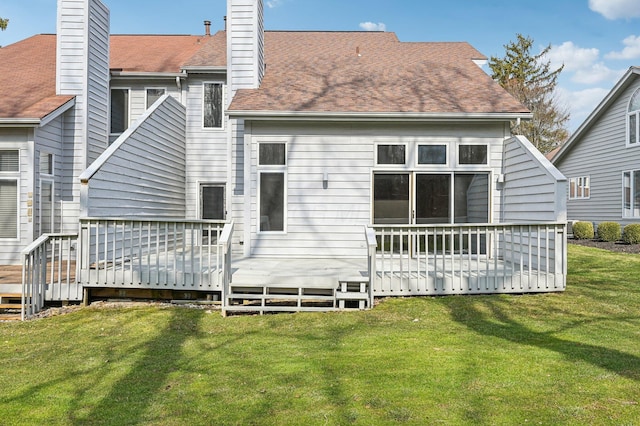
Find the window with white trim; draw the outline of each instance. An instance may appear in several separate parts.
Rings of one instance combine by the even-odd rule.
[[[223,83],[204,82],[203,85],[203,127],[209,129],[221,129],[223,126]]]
[[[569,199],[586,199],[590,198],[590,176],[583,176],[581,177],[574,177],[569,179]]]
[[[447,165],[447,145],[443,144],[418,144],[418,165]]]
[[[623,172],[623,217],[640,217],[640,170],[635,170],[631,171],[627,171]]]
[[[129,88],[112,88],[110,92],[110,134],[118,134],[124,132],[129,126]]]
[[[634,92],[631,98],[629,103],[627,115],[627,146],[636,146],[640,145],[640,88]]]
[[[146,107],[147,109],[151,107],[157,100],[165,94],[166,90],[165,88],[147,88],[146,91]]]
[[[376,149],[377,157],[377,165],[402,165],[406,164],[406,145],[402,144],[378,144]]]
[[[54,155],[43,151],[41,151],[40,154],[39,167],[39,171],[41,175],[45,175],[52,176],[54,173]]]
[[[488,146],[484,144],[459,144],[458,147],[458,165],[488,165]]]
[[[18,220],[19,162],[19,150],[0,150],[0,239],[14,239],[18,237]]]
[[[259,232],[285,232],[286,224],[286,143],[258,143],[258,174],[259,196]]]

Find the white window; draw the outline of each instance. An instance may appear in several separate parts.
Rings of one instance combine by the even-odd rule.
[[[220,129],[223,127],[223,83],[217,83],[205,82],[203,85],[203,128]]]
[[[285,232],[286,228],[286,144],[282,143],[259,143],[258,145],[259,215],[259,232]]]
[[[129,88],[111,88],[110,107],[110,133],[117,134],[124,132],[129,127],[129,112],[130,108],[129,103]]]
[[[582,177],[578,177],[570,178],[569,181],[570,188],[569,199],[586,199],[590,198],[590,176],[584,176]]]
[[[448,164],[447,157],[447,145],[441,144],[428,144],[423,145],[421,143],[418,147],[418,165],[444,165]]]
[[[460,144],[458,147],[458,165],[484,165],[488,164],[488,149],[487,145],[481,144]]]
[[[376,148],[377,160],[377,165],[402,165],[406,164],[406,158],[407,154],[406,145],[402,144],[378,144]]]
[[[16,239],[18,236],[18,224],[19,164],[19,150],[0,150],[0,238],[9,239]]]
[[[629,103],[627,117],[627,146],[636,146],[640,145],[640,90],[639,88],[632,96]]]
[[[165,88],[147,88],[146,91],[146,107],[147,109],[161,97],[165,94],[166,90]]]
[[[632,171],[627,171],[623,172],[623,217],[640,217],[640,170],[636,170]]]

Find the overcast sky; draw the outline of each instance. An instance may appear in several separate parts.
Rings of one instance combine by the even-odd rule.
[[[559,94],[571,113],[571,130],[576,129],[631,65],[640,66],[640,0],[447,0],[443,1],[421,0],[265,0],[265,27],[274,30],[381,30],[395,32],[402,41],[467,41],[488,57],[504,55],[504,45],[515,39],[518,32],[535,40],[535,54],[548,45],[552,46],[549,58],[555,66],[566,65],[559,83]],[[212,20],[213,31],[223,28],[223,18],[226,13],[226,0],[102,0],[111,9],[111,32],[118,34],[200,34],[204,33],[203,20]],[[55,32],[56,0],[0,0],[0,16],[10,20],[7,30],[0,33],[0,45],[4,46],[35,34]]]

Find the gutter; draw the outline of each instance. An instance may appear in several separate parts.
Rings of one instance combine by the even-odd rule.
[[[341,121],[444,121],[466,121],[473,120],[494,121],[517,120],[522,119],[527,120],[532,118],[532,113],[441,113],[367,112],[320,112],[298,111],[252,111],[228,110],[226,114],[230,117],[258,120],[275,120],[298,119],[326,120]]]

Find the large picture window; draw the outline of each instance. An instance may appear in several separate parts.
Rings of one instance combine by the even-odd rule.
[[[204,83],[203,88],[204,92],[203,97],[203,128],[222,128],[223,118],[223,83]]]
[[[628,145],[638,146],[640,143],[640,90],[639,88],[632,96],[629,103],[627,117],[627,141]]]

